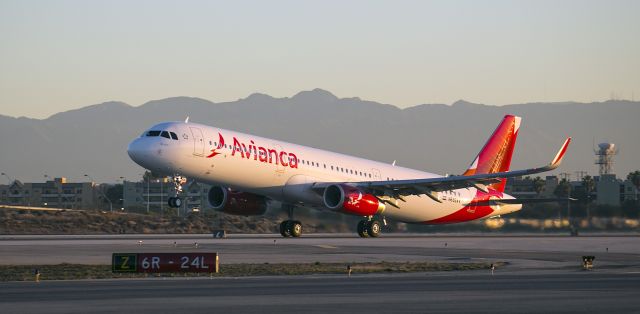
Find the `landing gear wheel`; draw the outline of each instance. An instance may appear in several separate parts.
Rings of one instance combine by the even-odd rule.
[[[368,221],[364,220],[362,220],[358,223],[357,227],[357,231],[359,236],[363,238],[365,238],[369,237],[367,225],[368,225]]]
[[[178,208],[182,205],[182,201],[180,198],[176,197],[169,197],[168,202],[169,207],[174,208]]]
[[[297,221],[289,221],[288,225],[287,225],[289,233],[292,237],[300,237],[302,233],[302,226],[301,222]]]
[[[290,235],[290,234],[287,230],[287,228],[288,220],[284,220],[286,221],[282,221],[279,227],[280,234],[284,237],[289,237]]]
[[[183,189],[182,185],[186,184],[187,180],[186,178],[176,174],[176,175],[173,176],[173,182],[175,189],[175,197],[169,197],[168,199],[168,203],[169,207],[174,208],[180,208],[182,204],[182,200],[179,196],[181,193]]]
[[[300,237],[302,233],[302,226],[301,222],[292,220],[286,220],[282,222],[281,223],[279,228],[280,234],[284,237]]]
[[[371,220],[373,221],[369,221],[367,225],[367,232],[370,237],[379,237],[381,230],[381,226],[379,221],[377,220]]]

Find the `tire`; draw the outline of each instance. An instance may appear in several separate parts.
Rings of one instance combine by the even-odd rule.
[[[368,236],[367,225],[367,221],[365,220],[360,220],[357,226],[357,230],[358,234],[361,238],[367,238]]]
[[[302,233],[302,224],[298,221],[289,221],[291,222],[287,225],[289,233],[292,237],[300,237]]]
[[[175,207],[174,204],[174,199],[173,197],[169,197],[167,201],[169,207],[173,208]]]
[[[369,236],[372,237],[379,237],[379,236],[381,232],[381,225],[379,221],[377,220],[373,220],[368,222],[367,227],[366,229]]]
[[[280,234],[284,237],[289,237],[289,235],[287,231],[287,227],[288,221],[286,220],[284,221],[282,221],[279,227]]]

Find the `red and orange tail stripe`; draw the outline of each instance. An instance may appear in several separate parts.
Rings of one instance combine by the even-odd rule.
[[[473,162],[463,175],[486,174],[509,171],[512,157],[521,121],[521,118],[513,115],[506,115],[500,124],[486,143]],[[507,179],[503,179],[500,183],[496,183],[490,186],[493,190],[504,191],[504,186]]]

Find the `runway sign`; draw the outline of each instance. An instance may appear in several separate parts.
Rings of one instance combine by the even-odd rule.
[[[171,272],[175,273],[194,272],[215,273],[219,273],[219,259],[217,253],[112,253],[112,271],[115,273],[160,273]]]
[[[113,253],[112,258],[112,272],[117,273],[122,273],[137,272],[137,254],[133,253]]]

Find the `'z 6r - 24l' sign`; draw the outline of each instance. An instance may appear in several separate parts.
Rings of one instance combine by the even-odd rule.
[[[168,273],[190,272],[219,273],[219,261],[217,253],[112,253],[112,271],[115,273],[161,273],[170,272]]]

